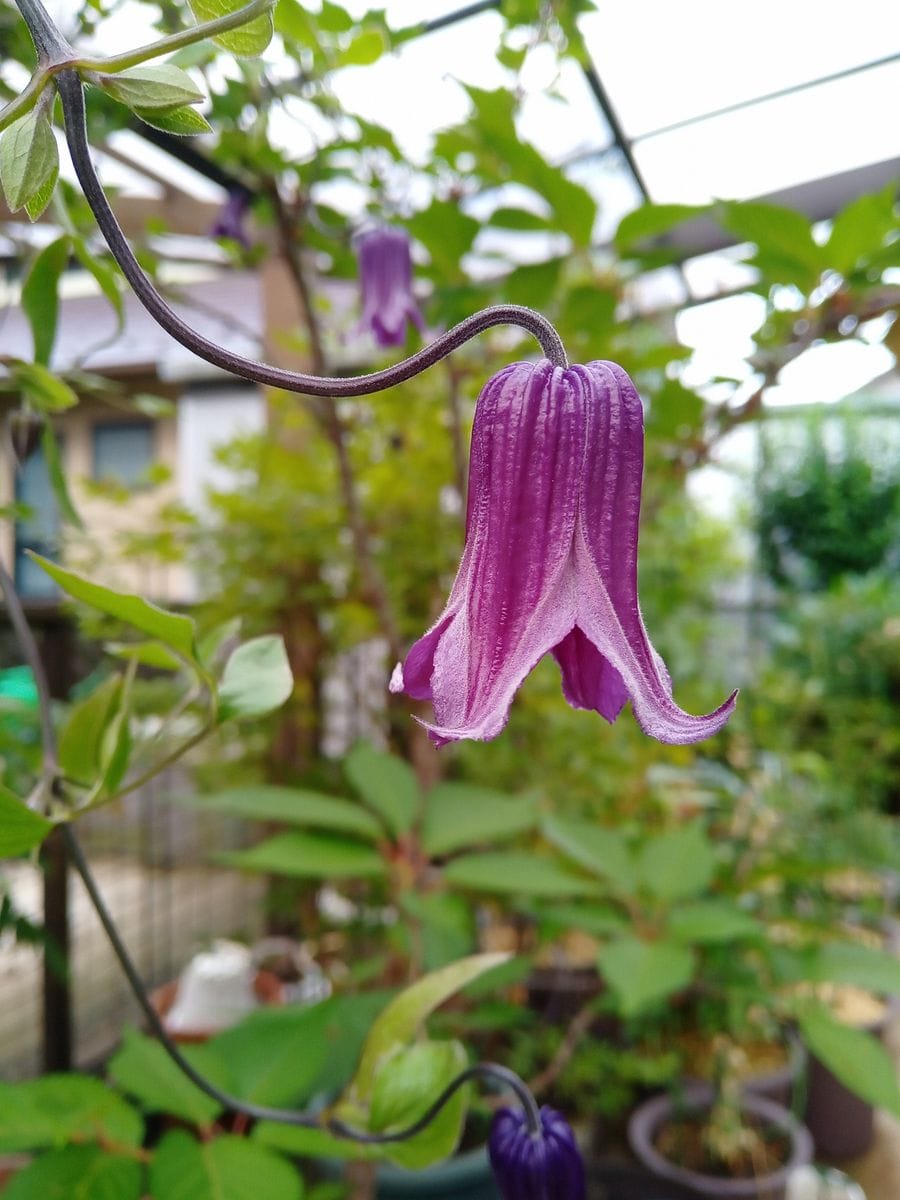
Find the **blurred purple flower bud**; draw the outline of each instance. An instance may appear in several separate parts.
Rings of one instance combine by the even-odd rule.
[[[643,731],[662,742],[683,744],[706,739],[724,726],[734,708],[736,692],[709,716],[693,717],[674,704],[670,678],[645,629],[637,600],[637,555],[643,460],[643,411],[635,386],[621,366],[602,361],[562,368],[545,360],[511,364],[487,383],[478,400],[472,436],[465,550],[447,605],[433,627],[415,643],[392,677],[390,690],[433,702],[436,723],[425,725],[436,745],[465,738],[489,740],[503,730],[516,689],[546,653],[553,653],[561,669],[563,693],[572,707],[594,709],[612,723],[628,699]]]
[[[251,240],[244,226],[244,219],[249,207],[250,195],[246,190],[236,188],[229,193],[210,230],[210,237],[231,239],[239,244],[245,249],[250,249]]]
[[[380,226],[359,234],[355,239],[360,275],[362,311],[358,332],[371,332],[379,346],[386,347],[404,345],[408,319],[423,333],[425,326],[412,290],[412,268],[409,237],[403,229]]]
[[[493,1117],[488,1142],[489,1156],[495,1179],[503,1200],[585,1200],[586,1192],[584,1166],[573,1132],[563,1116],[551,1107],[543,1106],[540,1110],[540,1132],[531,1132],[524,1110],[499,1109]]]

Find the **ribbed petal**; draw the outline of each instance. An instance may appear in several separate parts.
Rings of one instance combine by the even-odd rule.
[[[640,399],[628,375],[614,363],[594,362],[585,367],[572,367],[567,374],[578,375],[587,398],[587,446],[581,507],[574,537],[573,556],[577,586],[577,624],[602,657],[620,677],[631,698],[636,719],[647,734],[663,742],[684,743],[702,740],[720,730],[733,711],[736,692],[713,713],[700,717],[691,716],[675,705],[664,664],[650,643],[639,609],[637,589],[637,553],[643,455],[643,417]]]
[[[585,1200],[585,1179],[583,1163],[572,1131],[561,1114],[544,1105],[540,1111],[541,1134],[533,1134],[529,1131],[524,1113],[520,1110],[500,1109],[493,1118],[488,1143],[490,1160],[497,1185],[504,1200]]]
[[[436,722],[427,726],[437,744],[461,738],[490,739],[504,727],[514,692],[543,655],[559,644],[574,626],[575,598],[570,551],[576,518],[584,444],[584,414],[563,371],[544,360],[537,364],[515,363],[490,380],[479,399],[473,431],[466,548],[450,601],[441,619],[449,618],[434,648],[431,687]],[[409,655],[425,656],[419,643]]]

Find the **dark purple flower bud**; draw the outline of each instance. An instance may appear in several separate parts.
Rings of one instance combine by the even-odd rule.
[[[531,1132],[524,1110],[505,1108],[498,1110],[492,1120],[488,1145],[490,1161],[497,1185],[504,1200],[585,1200],[586,1191],[584,1166],[572,1129],[560,1113],[544,1105],[540,1110],[540,1131]]]
[[[236,188],[230,192],[210,230],[211,237],[232,239],[246,249],[250,248],[251,240],[244,227],[244,221],[249,205],[250,195],[245,190]]]
[[[675,703],[666,666],[650,642],[640,612],[637,587],[638,535],[643,463],[643,417],[641,399],[624,369],[606,360],[563,368],[545,360],[509,365],[487,383],[478,400],[472,434],[465,550],[447,605],[435,624],[415,643],[392,676],[390,690],[433,702],[435,721],[425,725],[436,745],[465,738],[489,740],[503,730],[515,691],[544,655],[552,652],[561,669],[563,693],[573,707],[595,710],[612,723],[628,699],[643,731],[662,742],[682,744],[706,739],[723,727],[735,706],[735,694],[707,716],[690,716]]]
[[[380,226],[359,234],[355,240],[360,273],[362,316],[357,330],[371,332],[380,347],[404,345],[408,320],[423,333],[425,325],[412,291],[412,268],[409,237],[403,229]]]

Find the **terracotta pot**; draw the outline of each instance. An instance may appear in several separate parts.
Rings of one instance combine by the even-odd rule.
[[[660,1128],[677,1115],[674,1101],[667,1095],[658,1096],[640,1105],[633,1113],[628,1124],[628,1138],[633,1151],[641,1163],[659,1177],[690,1188],[699,1197],[712,1197],[716,1200],[784,1200],[786,1185],[791,1172],[800,1166],[811,1163],[813,1158],[813,1142],[808,1130],[780,1105],[763,1097],[746,1094],[742,1101],[742,1109],[748,1116],[763,1120],[781,1129],[790,1137],[791,1147],[787,1161],[778,1169],[765,1176],[753,1178],[731,1178],[707,1175],[682,1166],[664,1157],[656,1148],[655,1139]],[[688,1110],[698,1111],[709,1107],[712,1090],[705,1086],[695,1086],[685,1090],[684,1101]]]

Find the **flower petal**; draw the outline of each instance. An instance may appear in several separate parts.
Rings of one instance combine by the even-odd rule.
[[[630,695],[619,673],[600,653],[577,625],[552,651],[562,671],[563,691],[567,701],[573,708],[592,709],[600,713],[609,723],[613,724]]]
[[[631,697],[635,715],[643,731],[661,741],[681,744],[701,740],[720,730],[733,711],[736,693],[712,713],[702,717],[690,716],[673,702],[670,683],[664,664],[650,643],[639,609],[637,586],[637,552],[643,454],[643,416],[640,398],[627,374],[614,363],[594,362],[585,367],[570,367],[590,397],[584,484],[573,549],[577,587],[577,625],[621,678]]]
[[[465,554],[444,617],[450,617],[434,650],[431,686],[436,722],[427,726],[435,741],[493,738],[503,728],[514,693],[542,656],[563,640],[574,625],[574,584],[570,563],[584,448],[584,417],[565,372],[544,360],[537,364],[515,363],[490,380],[479,398],[473,430]]]

